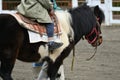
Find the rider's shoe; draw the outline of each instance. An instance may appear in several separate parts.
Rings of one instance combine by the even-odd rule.
[[[51,51],[58,48],[62,46],[63,45],[62,41],[61,43],[53,42],[55,41],[50,41],[49,43],[48,41],[48,46],[50,51]]]

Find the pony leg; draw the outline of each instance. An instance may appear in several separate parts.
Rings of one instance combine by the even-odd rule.
[[[58,75],[59,73],[60,75],[58,79],[59,80],[65,80],[64,69],[64,68],[63,64],[62,64],[59,69],[58,71]]]
[[[33,63],[33,68],[32,69],[34,77],[33,79],[37,79],[37,76],[38,78],[38,80],[40,76],[38,77],[38,73],[40,75],[39,73],[42,67],[43,63]],[[57,76],[55,80],[65,80],[64,71],[64,67],[65,66],[61,65],[58,72]],[[48,78],[47,80],[49,80]],[[47,68],[47,67],[46,66],[46,68]],[[41,72],[41,74],[42,74],[42,73]]]
[[[1,62],[0,71],[0,75],[3,79],[4,80],[13,80],[11,76],[12,72],[15,62],[17,56],[18,50],[16,49],[17,50],[12,50],[12,46],[11,48],[9,48],[2,50],[5,51],[1,53]],[[15,53],[16,53],[16,54],[15,55]]]
[[[10,64],[10,60],[2,60],[1,63],[0,71],[0,75],[3,79],[4,80],[13,80],[11,76],[11,72],[13,68],[14,65],[12,64]]]
[[[60,65],[55,63],[50,63],[48,69],[48,75],[50,78],[50,80],[55,80],[57,76],[57,73],[59,69]]]
[[[52,73],[56,74],[54,72],[55,67],[54,69],[53,67],[51,71],[54,71],[49,73],[48,71],[48,73],[50,78],[50,80],[65,80],[64,69],[64,68],[63,64],[62,64],[59,69],[56,75],[52,75],[54,74]]]
[[[73,48],[74,44],[74,42],[70,42],[72,43],[65,49],[64,50],[61,54],[56,60],[54,63],[50,63],[48,69],[48,75],[50,78],[50,80],[55,80],[56,75],[60,67],[63,63],[63,61],[70,53]]]

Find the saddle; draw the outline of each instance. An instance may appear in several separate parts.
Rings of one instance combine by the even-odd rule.
[[[16,14],[12,14],[18,21],[22,27],[23,27],[31,31],[39,33],[41,36],[48,33],[45,32],[47,32],[46,29],[45,25],[41,24],[38,23],[33,20],[26,17],[18,13],[14,13]],[[59,24],[56,20],[52,20],[54,21],[54,34],[60,35],[61,34],[61,30]]]

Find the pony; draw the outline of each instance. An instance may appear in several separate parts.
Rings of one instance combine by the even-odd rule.
[[[49,52],[47,44],[47,42],[42,42],[30,43],[28,34],[27,29],[26,29],[19,24],[15,17],[10,14],[0,14],[0,60],[1,64],[0,69],[0,76],[1,76],[3,80],[13,80],[12,76],[11,78],[12,71],[14,67],[16,59],[27,62],[28,62],[47,61],[48,63],[47,74],[50,79],[51,80],[55,80],[56,76],[57,73],[59,68],[62,64],[65,58],[69,55],[71,51],[78,42],[83,38],[85,38],[93,47],[98,46],[102,43],[102,37],[100,36],[101,32],[100,26],[101,24],[104,20],[104,14],[102,10],[98,6],[92,7],[95,9],[91,9],[88,5],[84,4],[80,6],[75,8],[70,9],[67,11],[56,12],[56,16],[58,17],[58,21],[61,27],[62,35],[59,37],[61,37],[61,41],[64,43],[63,46],[51,52]]]

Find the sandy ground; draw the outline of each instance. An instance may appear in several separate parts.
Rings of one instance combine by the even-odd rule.
[[[93,57],[90,61],[86,61],[86,59],[92,56],[94,52],[94,48],[84,40],[85,41],[81,40],[76,46],[76,55],[75,57],[74,68],[72,72],[71,69],[72,54],[64,60],[65,73],[66,79],[67,80],[120,80],[120,26],[118,27],[104,27],[102,28],[103,38],[103,43],[102,45],[98,47],[97,52],[94,58]],[[23,62],[17,60],[12,76],[13,76],[14,80],[33,80],[32,68],[32,64],[31,63],[27,63]],[[0,80],[2,80],[1,78]]]

